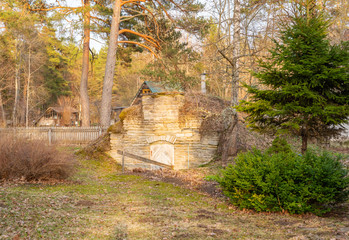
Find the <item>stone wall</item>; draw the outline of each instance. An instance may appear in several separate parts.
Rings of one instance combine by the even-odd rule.
[[[175,169],[179,169],[194,168],[210,161],[215,156],[217,148],[219,136],[218,132],[211,132],[200,135],[200,128],[202,119],[194,117],[186,118],[180,122],[179,120],[180,109],[183,105],[184,101],[184,96],[179,93],[172,93],[164,94],[155,94],[142,96],[141,109],[139,116],[126,116],[123,120],[123,131],[119,133],[111,133],[111,149],[110,154],[117,162],[122,163],[122,156],[117,153],[117,150],[122,150],[143,157],[173,165]],[[129,158],[125,158],[125,163],[127,168],[136,168],[140,167],[153,169],[158,167]]]
[[[330,139],[330,146],[337,148],[348,149],[349,149],[349,124],[343,124],[343,126],[345,130],[338,136]]]

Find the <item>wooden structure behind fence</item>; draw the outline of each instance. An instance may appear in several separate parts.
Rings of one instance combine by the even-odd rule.
[[[0,128],[0,138],[4,136],[9,135],[28,139],[33,140],[41,140],[46,142],[50,144],[86,144],[96,139],[100,136],[107,131],[107,128],[97,127],[32,127],[28,128]]]

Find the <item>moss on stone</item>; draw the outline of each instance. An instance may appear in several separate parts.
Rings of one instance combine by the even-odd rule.
[[[107,133],[113,133],[115,134],[122,133],[124,129],[123,130],[123,125],[122,121],[119,121],[109,127],[107,131],[109,132]]]
[[[124,109],[123,109],[119,116],[121,122],[122,122],[126,119],[132,119],[141,118],[142,116],[142,106],[140,105],[135,105],[128,108]]]
[[[184,93],[178,92],[162,92],[158,93],[148,94],[153,98],[157,98],[163,96],[174,96],[172,97],[179,95],[184,95]]]

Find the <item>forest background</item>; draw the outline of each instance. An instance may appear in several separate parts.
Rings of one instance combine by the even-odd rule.
[[[241,83],[259,84],[250,73],[258,68],[258,59],[268,56],[268,51],[274,44],[273,39],[278,40],[280,26],[288,22],[296,4],[311,4],[325,11],[331,20],[329,32],[330,42],[335,43],[349,40],[348,20],[349,4],[346,0],[284,0],[280,1],[268,0],[214,0],[210,1],[174,0],[134,1],[122,1],[119,36],[112,92],[112,107],[128,106],[143,81],[149,80],[165,83],[176,89],[188,91],[198,91],[200,87],[200,76],[205,72],[208,93],[231,101],[234,106],[239,100],[248,98],[247,93],[240,87]],[[82,125],[100,125],[100,109],[114,2],[109,0],[55,1],[36,0],[32,1],[16,0],[0,0],[0,126],[32,126],[34,122],[50,106],[70,106],[82,111],[84,105],[88,107],[88,118],[83,118],[87,113],[81,113],[82,118],[89,120]]]

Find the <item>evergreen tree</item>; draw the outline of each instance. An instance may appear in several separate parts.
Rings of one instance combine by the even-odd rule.
[[[198,61],[199,57],[199,53],[197,52],[185,42],[181,41],[182,37],[182,33],[176,29],[176,27],[170,21],[163,18],[157,21],[157,26],[159,29],[159,33],[157,37],[161,40],[161,49],[158,53],[160,58],[150,63],[146,69],[143,72],[146,80],[158,81],[178,90],[185,90],[192,89],[199,81],[200,72],[189,72],[189,68],[193,70],[195,65]]]
[[[237,108],[240,111],[248,113],[247,121],[252,129],[263,132],[276,133],[290,133],[302,137],[302,153],[306,152],[308,140],[313,137],[327,137],[336,135],[342,130],[341,125],[348,122],[349,112],[349,80],[348,76],[349,68],[349,43],[345,42],[338,45],[331,45],[327,38],[328,21],[326,21],[322,13],[317,11],[315,6],[307,6],[298,9],[298,14],[292,18],[291,24],[285,27],[281,34],[280,40],[270,52],[272,56],[266,61],[260,61],[259,70],[255,75],[260,81],[263,87],[245,85],[251,95],[251,101],[242,101]]]

